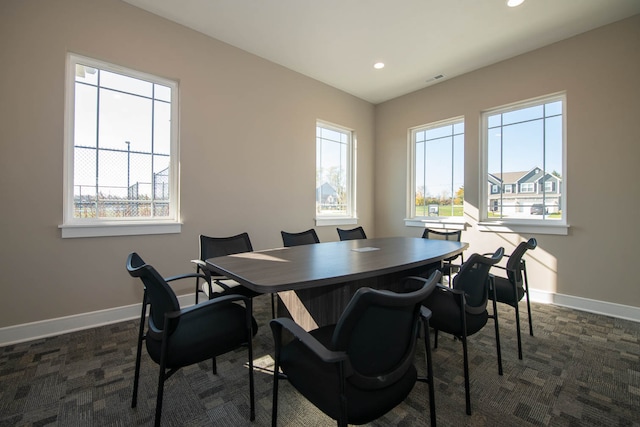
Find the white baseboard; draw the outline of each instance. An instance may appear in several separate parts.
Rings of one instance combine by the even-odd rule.
[[[638,322],[640,322],[640,307],[631,306],[566,295],[530,289],[531,302],[536,302],[556,305],[617,318]]]
[[[67,333],[101,326],[139,318],[141,310],[141,304],[134,304],[125,306],[68,316],[23,324],[0,328],[0,347],[13,344]],[[195,302],[195,294],[177,296],[181,307],[187,307]]]
[[[140,317],[140,304],[131,305],[41,321],[0,328],[0,347],[13,344],[110,324]],[[541,291],[531,289],[530,293],[532,302],[546,303],[633,321],[640,322],[640,307],[636,307]],[[195,297],[193,293],[177,297],[182,308],[193,304]]]

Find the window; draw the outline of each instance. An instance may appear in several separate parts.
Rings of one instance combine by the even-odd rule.
[[[560,94],[489,111],[482,114],[483,138],[483,175],[481,192],[483,196],[482,220],[487,223],[514,224],[536,223],[540,225],[566,225],[565,194],[561,191],[565,188],[565,136],[565,94]],[[507,188],[514,188],[513,192],[494,193],[491,187],[497,184]]]
[[[410,131],[411,145],[410,154],[411,160],[410,197],[410,217],[427,220],[437,220],[433,217],[442,218],[463,217],[464,185],[464,119],[458,118],[449,120],[415,128]],[[494,191],[499,191],[497,185]]]
[[[316,126],[316,221],[318,225],[345,224],[351,224],[356,222],[355,206],[354,150],[353,131],[329,123],[318,122]]]
[[[507,193],[512,193],[512,186],[508,184],[504,186],[504,192]]]
[[[522,183],[520,186],[520,192],[523,193],[532,193],[535,191],[534,188],[534,184],[532,183]]]
[[[65,150],[65,191],[63,237],[80,237],[127,234],[152,234],[179,231],[178,192],[177,83],[172,81],[70,53],[68,57]]]

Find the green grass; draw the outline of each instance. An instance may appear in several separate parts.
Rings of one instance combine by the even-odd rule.
[[[457,205],[453,206],[453,214],[451,213],[452,209],[451,205],[439,205],[439,216],[463,216],[463,205]],[[416,206],[416,216],[420,217],[423,216],[429,216],[427,206]]]

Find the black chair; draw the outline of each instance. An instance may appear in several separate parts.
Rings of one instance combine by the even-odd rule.
[[[429,312],[420,303],[432,292],[440,278],[440,272],[435,272],[428,280],[419,282],[422,286],[417,290],[406,294],[367,288],[358,289],[335,325],[326,326],[307,332],[290,319],[281,318],[270,321],[275,343],[275,355],[272,426],[277,426],[278,382],[280,369],[292,385],[313,404],[330,417],[338,421],[338,426],[345,426],[349,423],[364,424],[379,418],[405,400],[417,380],[423,380],[429,383],[429,397],[431,425],[436,425],[433,378],[429,336]],[[422,317],[425,332],[425,347],[427,367],[427,378],[419,378],[414,364],[415,348]],[[285,343],[283,329],[294,335],[295,339]]]
[[[520,243],[515,249],[511,255],[504,255],[509,258],[505,267],[497,265],[494,267],[505,270],[507,277],[495,276],[494,280],[496,292],[496,298],[497,302],[507,304],[514,308],[515,312],[517,335],[518,353],[519,359],[522,359],[522,351],[519,310],[519,303],[526,294],[529,329],[530,336],[533,336],[532,320],[529,293],[528,279],[525,261],[523,257],[527,250],[534,250],[537,246],[537,240],[531,237],[528,241]]]
[[[360,226],[353,229],[349,229],[349,230],[337,228],[338,235],[341,241],[348,240],[366,239],[367,237],[363,228]]]
[[[282,231],[281,232],[283,243],[285,247],[289,247],[303,245],[319,243],[319,239],[315,230],[314,229],[310,229],[302,232],[293,233]]]
[[[239,253],[252,252],[253,247],[247,232],[236,235],[227,237],[211,237],[203,235],[199,236],[200,247],[200,251],[199,259],[190,261],[196,264],[196,272],[203,273],[206,271],[211,275],[211,280],[202,282],[200,277],[196,277],[196,297],[195,301],[197,305],[199,301],[198,297],[200,292],[205,293],[210,300],[224,295],[237,294],[252,298],[263,294],[261,294],[250,289],[233,280],[221,275],[217,272],[211,271],[205,261],[207,259],[222,256],[231,255]],[[272,317],[275,317],[275,297],[271,293]]]
[[[452,274],[456,273],[460,270],[460,266],[464,263],[464,256],[462,252],[460,254],[443,260],[443,264],[440,269],[442,272],[443,276],[447,275],[449,281],[448,283],[450,287],[452,283]],[[425,228],[421,238],[431,239],[450,240],[460,242],[462,232],[461,230],[443,231]],[[460,258],[460,264],[453,264],[452,261],[454,261],[458,258]]]
[[[182,310],[175,295],[167,281],[195,277],[197,273],[186,274],[165,279],[151,266],[145,263],[136,252],[129,254],[127,261],[127,269],[130,275],[141,279],[144,285],[144,292],[138,339],[131,408],[136,408],[142,347],[145,340],[148,353],[153,361],[159,364],[159,372],[155,416],[155,425],[160,426],[163,398],[164,382],[180,368],[211,359],[213,366],[213,374],[217,373],[215,357],[244,346],[248,348],[250,403],[250,420],[255,420],[253,365],[252,338],[257,331],[257,325],[251,314],[252,310],[252,299],[239,295],[231,295],[218,298]],[[144,327],[147,305],[149,305],[148,330],[144,334]],[[242,302],[244,306],[235,302]]]
[[[498,248],[491,258],[475,253],[461,266],[460,270],[453,280],[453,289],[441,285],[422,303],[432,311],[431,325],[435,331],[434,348],[437,348],[438,336],[439,331],[451,334],[461,340],[463,347],[463,356],[465,384],[466,412],[471,415],[469,371],[468,363],[467,338],[481,330],[486,324],[489,318],[494,318],[499,374],[502,375],[502,364],[499,335],[498,319],[495,296],[493,292],[493,279],[489,269],[503,258],[504,248]],[[493,303],[493,315],[489,316],[487,308],[489,293]]]

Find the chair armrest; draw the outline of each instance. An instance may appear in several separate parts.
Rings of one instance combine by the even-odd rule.
[[[202,268],[206,268],[206,264],[203,260],[197,259],[194,259],[190,260],[190,262],[195,264],[199,267]]]
[[[194,263],[199,271],[201,270],[205,272],[205,274],[208,273],[210,277],[214,280],[219,280],[224,279],[227,277],[226,276],[218,274],[213,274],[211,269],[208,266],[205,261],[203,261],[199,259],[193,259],[195,260],[190,260],[190,262]]]
[[[270,321],[270,325],[272,329],[280,329],[284,328],[288,331],[297,339],[319,357],[323,362],[330,363],[335,363],[348,360],[347,354],[342,351],[333,351],[328,349],[315,338],[292,320],[287,318],[278,318]]]
[[[197,273],[185,273],[187,274],[182,274],[168,277],[163,279],[167,282],[188,278],[199,277],[204,279],[207,280],[207,276],[203,274]]]
[[[420,309],[420,314],[423,320],[428,320],[432,317],[432,313],[431,310],[424,306],[421,306]]]

